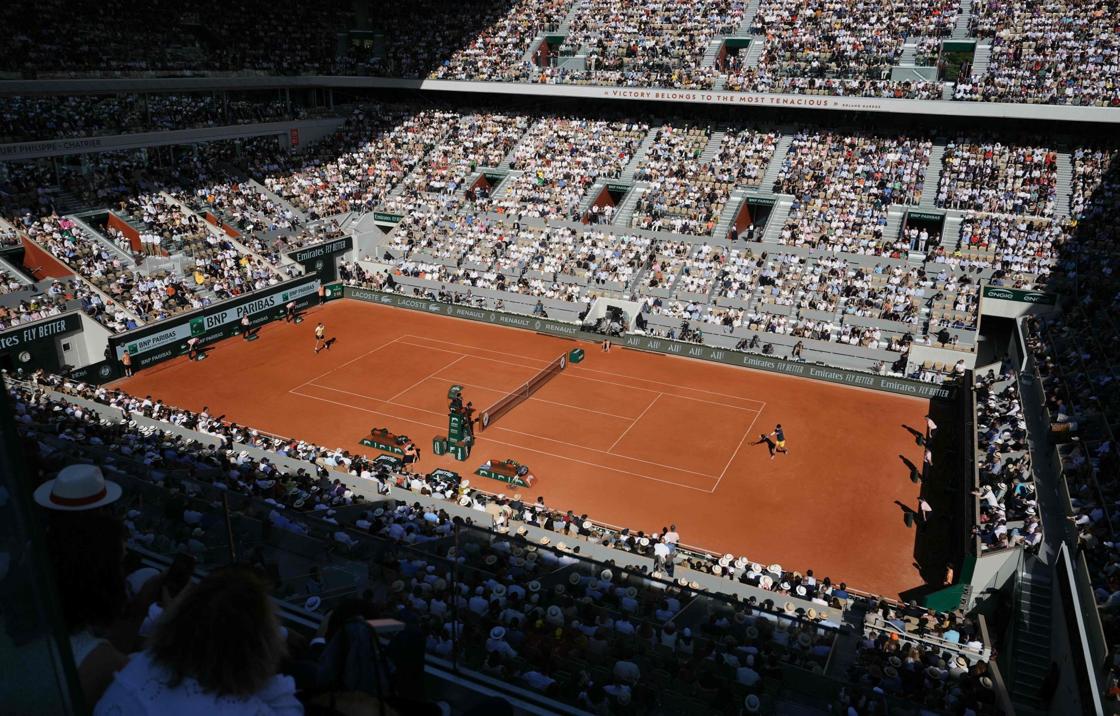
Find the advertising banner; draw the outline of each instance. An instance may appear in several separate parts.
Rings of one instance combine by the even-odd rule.
[[[0,351],[16,350],[25,348],[32,344],[50,340],[60,335],[82,329],[81,316],[76,312],[59,316],[15,327],[0,333]]]
[[[1051,306],[1056,305],[1057,298],[1055,294],[1039,291],[1032,291],[994,286],[983,286],[983,298]]]
[[[615,344],[640,350],[695,358],[846,385],[923,398],[951,398],[956,390],[949,386],[799,362],[764,355],[640,335],[627,335],[615,340]],[[582,331],[579,325],[530,316],[435,302],[427,299],[347,286],[344,290],[345,297],[390,306],[530,330],[561,337],[593,341],[603,340],[601,335]]]
[[[290,259],[302,265],[307,273],[317,275],[321,282],[328,283],[337,280],[337,259],[353,249],[353,237],[345,236],[304,247],[287,254]]]
[[[305,308],[317,300],[318,278],[301,277],[279,285],[229,300],[206,308],[112,337],[110,341],[114,356],[118,361],[126,349],[130,353],[134,371],[186,353],[186,340],[196,337],[200,339],[199,345],[203,346],[237,334],[242,317],[248,316],[254,328],[282,317],[286,303],[295,301],[299,308]]]

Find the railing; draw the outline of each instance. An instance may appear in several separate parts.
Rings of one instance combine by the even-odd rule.
[[[907,631],[888,621],[880,623],[865,623],[864,632],[870,635],[895,635],[903,641],[913,642],[934,650],[938,653],[950,652],[965,657],[971,663],[986,662],[990,659],[992,652],[990,645],[985,643],[979,651],[958,642],[949,641],[933,635],[916,633]]]
[[[242,558],[258,548],[290,555],[282,561],[296,569],[283,577],[278,597],[291,600],[284,609],[296,618],[312,623],[337,600],[358,593],[374,578],[369,570],[398,559],[420,559],[435,565],[438,573],[448,575],[452,585],[471,576],[491,576],[484,566],[442,557],[442,549],[452,542],[461,547],[470,541],[486,546],[499,541],[528,545],[517,537],[500,535],[483,527],[464,522],[456,525],[451,536],[436,541],[407,545],[321,520],[319,513],[286,513],[309,529],[306,539],[277,527],[270,528],[258,518],[274,508],[259,497],[230,493],[206,482],[207,471],[173,471],[163,476],[163,486],[150,482],[150,468],[141,461],[115,456],[115,464],[126,473],[112,473],[109,478],[126,483],[130,504],[120,504],[121,509],[159,510],[168,504],[166,486],[177,486],[188,501],[177,508],[196,507],[205,514],[216,503],[221,505],[221,516],[230,519],[229,538],[210,545],[205,555],[213,566]],[[678,627],[716,611],[730,616],[744,601],[728,595],[699,591],[622,567],[543,545],[534,545],[536,549],[550,552],[559,562],[556,568],[537,577],[542,580],[575,571],[593,577],[605,566],[627,573],[628,583],[643,589],[676,590],[682,598]],[[807,622],[795,614],[754,609],[759,619],[790,624],[791,630],[812,630],[816,641],[826,640],[832,645],[828,657],[816,660],[813,669],[826,670],[838,641],[839,629],[829,624]],[[869,627],[873,631],[900,633],[904,639],[944,652],[960,653],[973,662],[990,657],[987,647],[979,651],[929,635],[919,635],[885,625]],[[314,594],[323,600],[323,606],[315,614],[299,606],[299,601],[311,594],[299,585],[315,572],[307,565],[318,565],[319,573],[348,579],[348,584],[331,586],[325,578]],[[451,662],[454,670],[471,671],[471,656],[483,645],[474,643],[469,650],[457,644]],[[109,448],[81,444],[65,446],[80,456],[108,456]],[[342,529],[358,544],[347,548],[331,540],[333,534]],[[789,666],[801,678],[817,677],[802,666]],[[377,505],[377,501],[364,503],[369,510]],[[844,683],[831,683],[830,690]],[[298,549],[305,539],[307,549]],[[641,626],[642,619],[631,619]]]
[[[988,663],[988,673],[992,679],[994,686],[994,691],[997,705],[1002,713],[1008,716],[1012,716],[1016,713],[1005,681],[1000,667],[998,658],[993,658]],[[977,614],[977,622],[983,643],[990,645],[991,641],[986,617],[982,614]]]
[[[977,401],[973,375],[970,371],[962,380],[960,390],[967,391],[968,398],[964,402],[962,411],[967,442],[967,449],[962,452],[962,474],[971,475],[971,492],[976,493],[980,488],[980,481],[978,451],[979,449],[977,431],[979,426]],[[972,502],[964,512],[971,515],[971,525],[968,532],[971,537],[972,554],[978,558],[983,551],[983,542],[981,536],[973,528],[980,525],[980,502],[979,495],[973,494],[971,501],[964,497],[964,502]],[[962,548],[958,553],[964,553]]]
[[[712,552],[696,546],[683,545],[679,548],[684,556],[714,561],[719,556]],[[608,523],[592,520],[596,528],[608,534],[618,534],[623,530],[619,526]],[[880,597],[851,588],[848,588],[849,593],[856,596],[862,596],[868,599],[880,599]],[[291,442],[291,438],[270,433],[266,431],[258,431],[259,434],[286,442]],[[618,552],[619,556],[626,555],[631,555],[644,561],[653,559],[645,555],[639,555],[628,552]],[[408,495],[407,499],[412,502],[415,498],[408,492],[398,495],[395,488],[392,493],[401,499]],[[885,602],[890,603],[899,608],[905,607],[901,603],[884,598]],[[223,436],[206,432],[224,444],[226,440]],[[443,503],[442,507],[453,513],[456,506]],[[29,383],[12,380],[13,383],[29,388]],[[493,498],[494,493],[483,490],[476,490]],[[58,394],[65,399],[72,397],[65,393]],[[848,600],[842,600],[842,608],[846,607]],[[245,547],[238,548],[241,554],[245,554]],[[760,594],[758,598],[763,600],[764,596]],[[232,544],[230,549],[236,549]],[[778,599],[777,595],[771,598]],[[806,601],[806,607],[810,605]]]

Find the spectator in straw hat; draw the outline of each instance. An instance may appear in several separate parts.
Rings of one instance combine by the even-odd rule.
[[[98,467],[86,464],[75,464],[63,468],[54,479],[45,481],[34,491],[34,498],[38,504],[56,512],[83,512],[102,508],[116,501],[121,496],[121,487],[112,481],[107,481]]]

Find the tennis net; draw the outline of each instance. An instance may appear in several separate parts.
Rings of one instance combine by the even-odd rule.
[[[561,355],[537,374],[508,394],[504,396],[480,414],[479,422],[482,429],[486,429],[492,422],[526,399],[544,384],[566,367],[567,359],[566,355]]]

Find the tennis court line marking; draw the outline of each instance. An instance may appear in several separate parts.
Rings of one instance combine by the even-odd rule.
[[[372,349],[340,365],[312,378],[297,386],[291,390],[296,390],[314,382],[327,375],[348,366],[357,361],[400,341],[402,337],[398,337]]]
[[[519,355],[510,353],[505,351],[501,351],[460,343],[438,339],[427,336],[422,336],[415,334],[404,334],[400,338],[415,338],[454,346],[462,348],[471,348],[479,351],[498,354],[507,357],[511,355],[527,360],[541,363],[546,365],[551,363],[552,360]]]
[[[746,439],[750,435],[756,421],[761,414],[761,409],[756,415],[744,433],[736,449],[728,461],[712,489],[710,493],[714,493],[736,457],[740,451]],[[765,409],[765,403],[763,403],[763,409]]]
[[[658,393],[650,402],[646,407],[633,421],[626,429],[611,445],[607,450],[609,454],[614,448],[645,415],[654,404],[662,397],[663,393]]]
[[[526,432],[502,426],[495,425],[486,430],[501,430],[536,439],[570,446],[574,446],[584,450],[610,455],[616,458],[638,462],[680,472],[686,473],[709,479],[717,479],[717,476],[698,472],[688,469],[615,453],[583,445],[578,445],[570,440],[563,440]],[[313,384],[309,387],[322,388],[363,398],[410,410],[427,413],[443,417],[443,413],[413,406],[403,403],[398,403],[343,390]],[[317,397],[298,393],[294,393],[306,397]],[[576,459],[558,455],[554,455],[566,459]],[[358,406],[351,406],[361,410]]]
[[[732,399],[765,404],[765,401],[727,394],[709,390],[649,379],[622,374],[599,370],[583,366],[576,366],[580,372],[591,372],[618,378],[626,378],[660,385],[686,389]],[[520,358],[545,363],[552,362],[541,359],[501,352],[460,343],[411,334],[405,334],[403,337],[425,340],[490,352],[500,353],[504,355],[516,355]],[[590,380],[595,380],[590,378],[584,378]],[[644,390],[648,389],[636,388]]]
[[[634,418],[596,410],[580,406],[548,400],[534,396],[530,396],[526,399],[569,408],[628,421],[634,420]],[[431,380],[441,380],[466,387],[489,391],[501,394],[507,394],[511,391],[491,387],[468,383],[444,377],[434,375],[427,378]],[[352,395],[372,400],[384,402],[393,402],[388,399],[363,394],[316,383],[311,383],[301,387],[314,387]],[[396,404],[418,410],[423,409],[401,403]],[[424,410],[433,414],[440,415],[445,414],[434,411]]]
[[[582,366],[576,366],[576,369],[582,372],[591,372],[618,378],[628,378],[632,380],[666,386],[674,387],[718,396],[735,400],[759,403],[765,405],[765,401],[727,394],[699,388],[670,383],[623,374],[618,374],[607,371],[603,371]],[[752,409],[740,408],[743,410],[754,410]],[[689,396],[674,396],[687,398]],[[700,399],[690,398],[696,400]],[[723,405],[723,403],[717,403]]]
[[[571,373],[566,370],[559,373],[557,377],[565,377],[623,387],[634,390],[667,395],[673,397],[705,403],[747,412],[755,412],[761,409],[746,408],[715,401],[674,393],[668,393],[647,388],[611,381]],[[698,391],[733,399],[765,404],[761,401],[718,393],[684,386],[643,379],[625,375],[599,371],[594,371],[606,375],[610,375],[616,378],[630,378],[680,389]],[[500,360],[468,353],[461,350],[455,351],[418,344],[403,342],[405,344],[432,350],[464,355],[478,359],[526,368],[524,364]],[[457,345],[467,348],[474,348],[465,344],[457,344],[445,341],[438,341],[452,345]],[[519,357],[523,357],[516,354],[504,354]],[[526,360],[540,360],[532,358],[525,357]]]
[[[396,399],[432,378],[436,376],[444,370],[454,365],[463,360],[466,356],[460,355],[459,357],[434,371],[403,390],[402,390],[385,401],[392,404]]]
[[[573,409],[581,411],[605,416],[622,420],[632,421],[634,418],[584,407],[546,399],[538,397],[534,395],[529,395],[526,400],[544,403]],[[453,380],[449,378],[441,378],[437,377],[437,379],[442,379],[455,384],[461,385],[465,387],[492,391],[503,394],[508,394],[510,391]]]
[[[596,463],[590,462],[545,451],[489,438],[479,438],[487,441],[504,446],[583,464],[600,469],[607,470],[665,484],[679,488],[692,490],[710,494],[712,490],[682,484]],[[351,404],[296,392],[293,388],[289,393],[302,397],[321,401],[361,411],[432,428],[437,429],[441,426],[397,416],[385,412],[358,407]]]

